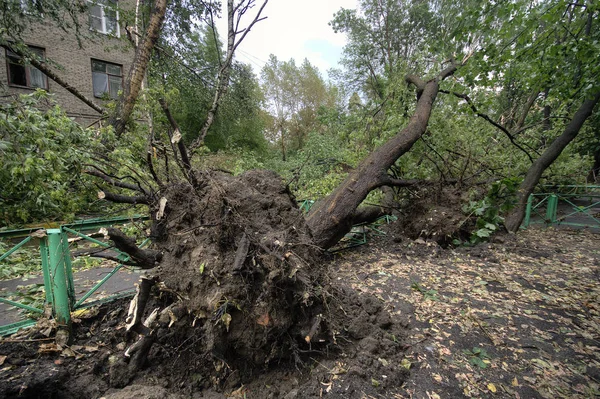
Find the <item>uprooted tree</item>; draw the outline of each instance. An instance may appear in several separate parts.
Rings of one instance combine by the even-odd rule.
[[[349,231],[354,220],[362,216],[356,210],[369,192],[385,185],[393,186],[404,184],[387,175],[386,170],[418,140],[425,131],[441,81],[454,73],[459,65],[452,58],[445,69],[428,80],[409,75],[405,80],[416,87],[417,107],[410,123],[378,151],[364,161],[332,195],[321,201],[306,220],[289,189],[274,172],[252,171],[236,176],[223,171],[197,171],[192,166],[191,159],[205,134],[205,126],[195,142],[187,147],[165,100],[161,100],[161,106],[168,122],[170,147],[181,177],[165,180],[160,177],[150,149],[147,164],[154,181],[151,187],[125,182],[92,167],[89,172],[114,189],[103,189],[101,197],[116,202],[148,205],[152,216],[151,236],[154,244],[151,250],[137,248],[134,241],[115,229],[109,229],[109,236],[119,250],[129,254],[140,267],[150,270],[142,280],[130,307],[127,329],[139,338],[127,349],[125,360],[116,364],[110,378],[113,385],[122,386],[144,365],[154,342],[173,335],[179,336],[193,334],[202,337],[193,349],[202,367],[211,365],[215,357],[229,364],[264,364],[277,359],[287,359],[302,362],[303,354],[317,352],[335,343],[338,335],[360,336],[372,328],[391,328],[390,317],[364,314],[361,327],[348,328],[350,321],[341,316],[339,290],[329,282],[326,268],[321,267],[318,260],[322,250],[332,247]],[[243,7],[237,6],[230,0],[228,4],[229,33],[227,54],[217,79],[215,100],[207,115],[206,124],[210,125],[228,82],[226,65],[231,62],[233,52],[253,24],[259,21],[265,2],[247,28],[239,30],[239,19],[255,3],[251,0]],[[127,190],[135,195],[125,195],[114,190]],[[366,323],[367,317],[376,317],[376,323]],[[161,292],[160,300],[150,293]],[[212,352],[211,358],[198,356]]]
[[[109,230],[109,236],[119,250],[128,253],[141,267],[152,271],[142,281],[131,305],[127,324],[128,330],[140,337],[126,352],[128,362],[124,360],[115,367],[111,384],[124,386],[146,360],[153,343],[171,334],[197,334],[202,337],[194,348],[194,354],[210,353],[230,365],[245,364],[261,365],[279,359],[302,361],[302,354],[320,350],[335,343],[337,334],[344,336],[345,322],[341,315],[337,289],[328,280],[326,268],[319,266],[321,251],[335,245],[351,227],[358,206],[369,192],[383,185],[403,184],[386,175],[386,169],[423,134],[441,81],[456,70],[457,66],[452,60],[446,70],[426,81],[410,75],[406,80],[417,87],[418,104],[411,123],[372,157],[365,160],[360,168],[336,192],[326,199],[305,219],[289,190],[274,172],[252,171],[236,176],[220,171],[196,171],[185,161],[179,161],[186,178],[159,185],[158,190],[143,189],[104,177],[106,183],[138,192],[135,196],[125,197],[105,191],[104,198],[148,204],[153,218],[152,235],[154,246],[151,250],[138,249],[133,241],[114,228]],[[152,289],[162,292],[162,301],[157,305],[150,295]],[[360,328],[390,328],[390,323],[384,318],[375,326]],[[175,148],[185,160],[186,148],[182,145]],[[203,359],[207,368],[215,360],[211,357]],[[150,302],[155,309],[148,316],[146,310]]]
[[[241,41],[256,22],[260,21],[265,2],[247,28],[239,29],[240,18],[254,5],[253,1],[236,4],[229,0],[227,52],[215,81],[215,95],[197,139],[187,146],[165,99],[160,102],[169,127],[169,143],[161,144],[156,136],[149,140],[147,165],[154,182],[151,187],[123,182],[99,171],[90,172],[114,187],[135,192],[131,197],[104,189],[102,197],[113,201],[148,205],[152,216],[153,250],[139,250],[129,238],[117,230],[111,229],[108,234],[118,249],[129,254],[141,267],[152,270],[140,285],[129,312],[128,330],[138,335],[138,340],[125,352],[130,361],[120,362],[113,373],[115,385],[123,385],[145,362],[154,342],[174,336],[202,336],[194,350],[196,354],[209,353],[229,364],[264,364],[277,359],[293,359],[300,362],[303,355],[330,345],[343,330],[344,321],[339,316],[335,286],[329,283],[326,272],[317,262],[321,251],[332,247],[349,231],[356,220],[365,220],[365,214],[376,215],[378,210],[358,208],[370,192],[384,186],[405,186],[410,182],[392,177],[387,170],[425,134],[441,83],[467,61],[448,60],[441,71],[429,78],[407,75],[405,81],[416,88],[417,102],[414,112],[407,125],[364,160],[333,193],[317,203],[305,219],[286,185],[272,172],[250,172],[237,176],[221,171],[196,171],[192,165],[192,160],[216,117],[220,102],[227,89],[233,54]],[[168,149],[180,173],[164,180],[157,171],[153,148]],[[585,102],[585,115],[577,113],[570,131],[579,129],[598,98]],[[208,366],[213,359],[204,357],[199,362]],[[541,157],[539,162],[551,162],[557,153],[548,158]],[[161,299],[153,298],[152,290],[162,292]],[[536,169],[535,185],[544,167]],[[390,327],[385,321],[380,326]]]
[[[350,327],[340,300],[340,289],[330,282],[326,270],[319,263],[320,252],[335,245],[351,228],[355,222],[379,214],[380,209],[358,208],[370,192],[384,186],[403,187],[412,183],[392,176],[387,172],[425,133],[442,81],[454,75],[469,57],[458,63],[453,57],[427,78],[407,74],[404,81],[416,89],[417,103],[409,122],[355,168],[333,193],[316,204],[307,217],[302,214],[288,188],[274,172],[252,171],[236,176],[222,170],[197,171],[192,164],[213,123],[228,87],[235,50],[254,25],[262,19],[265,0],[246,27],[241,26],[242,17],[256,6],[255,0],[227,1],[227,50],[213,79],[215,91],[202,126],[191,143],[185,141],[186,132],[181,132],[165,98],[159,101],[166,123],[165,132],[158,132],[162,125],[152,125],[148,139],[145,174],[134,172],[124,180],[99,165],[90,165],[88,172],[102,183],[101,198],[114,202],[148,206],[152,221],[153,249],[138,249],[133,240],[118,230],[110,229],[108,233],[116,248],[130,255],[137,265],[148,270],[130,307],[126,326],[132,340],[125,357],[111,369],[111,383],[116,386],[126,385],[130,379],[146,362],[155,342],[175,342],[180,349],[184,344],[190,365],[213,370],[214,384],[220,384],[227,375],[226,367],[212,367],[217,360],[231,366],[260,365],[282,359],[302,362],[305,355],[321,351],[335,343],[339,337],[358,338],[366,329],[391,329],[390,318],[373,311],[358,318],[363,321]],[[165,0],[156,0],[147,31],[138,47],[134,64],[121,98],[110,120],[118,137],[125,137],[127,126],[150,53],[155,47],[167,4]],[[369,63],[369,87],[383,103],[395,92],[385,93],[382,88],[385,78]],[[594,100],[585,100],[581,115],[577,113],[569,132],[577,131],[598,100],[597,94]],[[396,69],[400,52],[388,51],[386,64],[381,69],[390,73]],[[528,182],[535,185],[544,169],[557,155],[555,150],[551,156],[538,158],[544,164]],[[208,8],[208,21],[214,25],[212,2],[200,2]],[[524,108],[532,109],[540,91],[536,89]],[[388,36],[391,48],[397,35]],[[420,69],[433,71],[429,65]],[[419,49],[411,47],[411,54]]]

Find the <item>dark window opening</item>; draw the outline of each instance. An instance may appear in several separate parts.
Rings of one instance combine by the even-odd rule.
[[[41,71],[29,64],[19,55],[7,49],[6,50],[6,55],[8,74],[8,81],[9,85],[31,88],[38,88],[47,89],[48,87],[47,77]],[[35,57],[36,56],[43,60],[44,58],[44,49],[33,47],[28,47]]]

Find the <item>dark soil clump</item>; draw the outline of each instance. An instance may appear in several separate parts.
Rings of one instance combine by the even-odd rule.
[[[421,238],[425,240],[432,240],[445,247],[455,239],[468,239],[473,224],[462,211],[462,206],[465,202],[463,191],[453,185],[441,186],[427,186],[417,187],[406,193],[399,202],[400,212],[400,221],[397,225],[398,233],[414,239]]]

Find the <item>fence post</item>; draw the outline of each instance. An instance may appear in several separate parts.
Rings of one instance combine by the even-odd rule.
[[[73,279],[71,258],[70,255],[68,239],[67,233],[61,228],[61,239],[63,251],[62,253],[65,264],[65,270],[67,289],[67,293],[69,300],[70,309],[74,309],[74,306],[76,302],[75,292]]]
[[[66,265],[65,256],[69,255],[64,253],[62,229],[47,229],[48,242],[49,264],[51,286],[53,301],[53,314],[58,324],[70,328],[71,323],[70,314],[70,303],[68,289]]]
[[[529,226],[530,222],[532,208],[533,198],[533,194],[530,194],[528,198],[527,203],[525,216],[524,223],[523,221],[524,226],[522,227],[526,228]]]
[[[49,262],[48,258],[49,254],[48,249],[48,240],[47,236],[43,236],[45,237],[40,238],[40,250],[42,271],[43,273],[44,287],[46,299],[46,304],[51,305],[53,302],[50,271],[49,268]]]
[[[556,222],[557,209],[558,199],[557,195],[553,194],[551,194],[548,198],[547,210],[546,215],[546,222],[551,224],[555,224]]]

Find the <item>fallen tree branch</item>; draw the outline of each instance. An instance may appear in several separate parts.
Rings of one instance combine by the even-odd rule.
[[[116,203],[139,204],[150,205],[151,201],[149,197],[143,196],[129,196],[112,193],[101,189],[101,190],[98,194],[99,199],[104,199],[108,201]]]
[[[150,192],[139,184],[134,184],[128,183],[118,179],[112,177],[100,171],[96,166],[90,165],[91,166],[98,170],[89,169],[84,172],[89,175],[97,177],[103,180],[112,186],[126,189],[142,193],[146,197],[150,197]]]
[[[157,266],[162,258],[162,253],[159,251],[148,249],[140,249],[136,244],[135,240],[127,236],[116,228],[111,227],[107,229],[109,238],[114,242],[116,248],[130,256],[135,261],[137,266],[144,269],[151,269]]]

